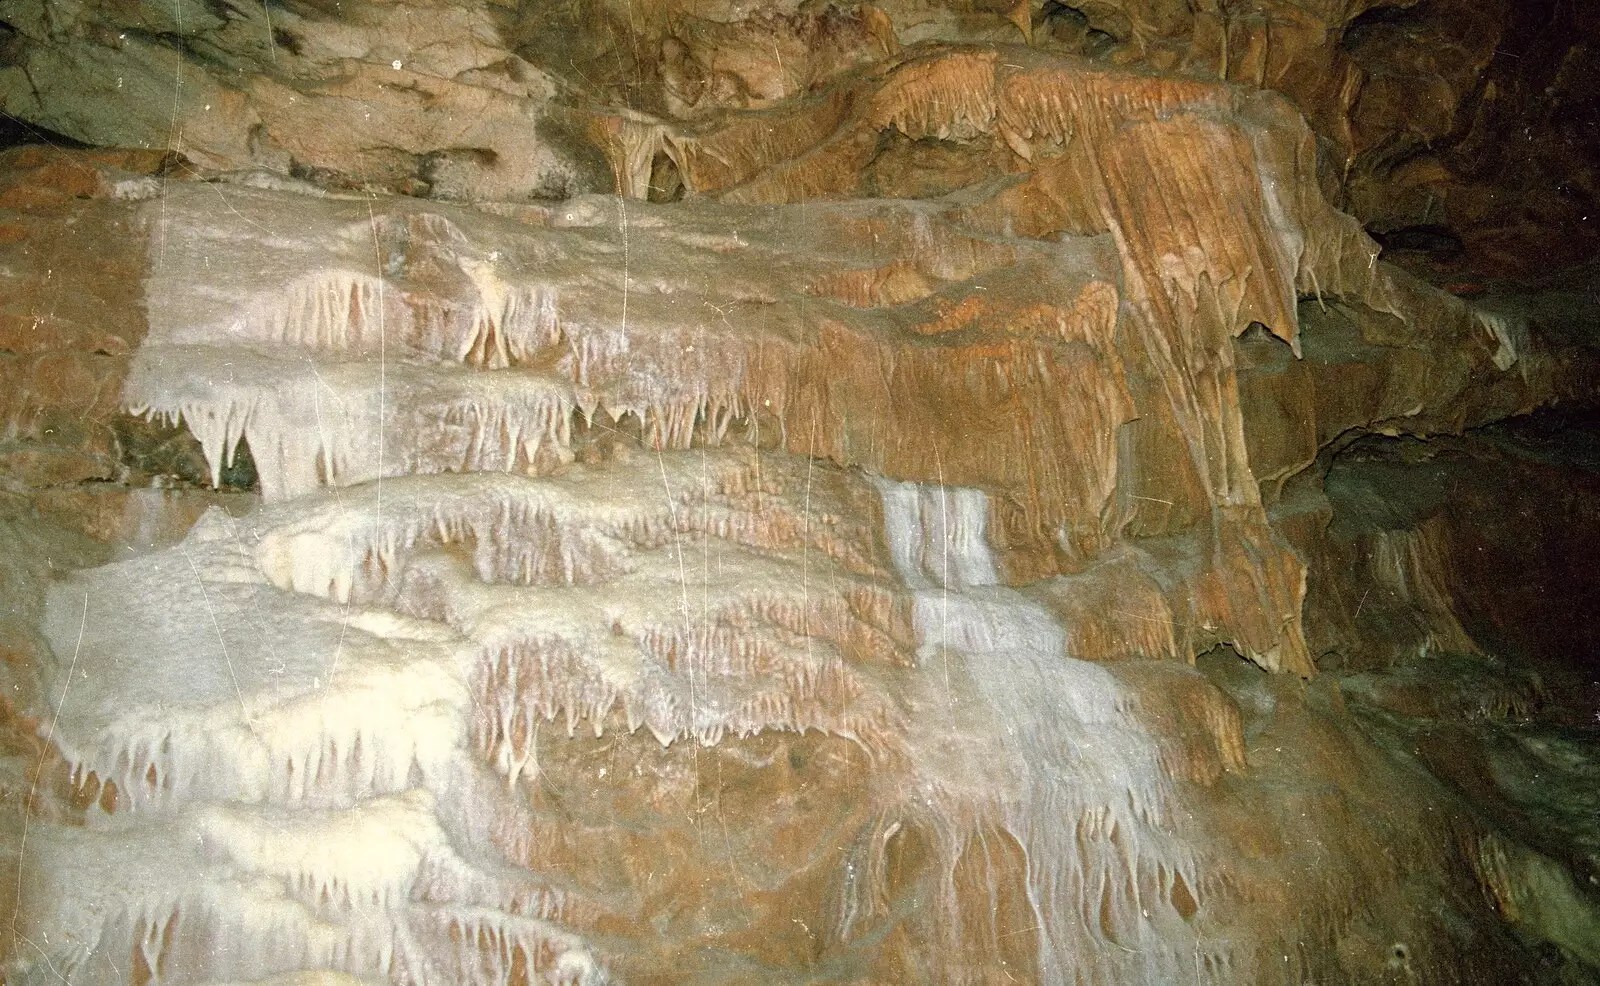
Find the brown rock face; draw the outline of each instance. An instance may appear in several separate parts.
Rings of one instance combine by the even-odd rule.
[[[0,74],[0,104],[6,112],[77,140],[98,144],[170,149],[205,173],[260,168],[308,175],[348,186],[477,198],[557,197],[593,186],[584,161],[565,150],[561,124],[548,113],[556,81],[506,51],[498,41],[489,9],[450,3],[360,3],[284,8],[177,3],[165,9],[107,1],[67,9],[27,2],[8,5],[3,14],[11,40]]]
[[[1538,72],[1503,64],[1523,24],[1584,24],[1586,13],[1300,3],[620,4],[40,4],[0,3],[0,97],[8,114],[104,149],[14,148],[0,157],[1,587],[6,596],[0,760],[7,982],[746,983],[1576,982],[1600,973],[1600,833],[1594,829],[1593,634],[1559,617],[1593,602],[1590,417],[1598,374],[1583,270],[1544,290],[1495,288],[1466,301],[1384,261],[1386,247],[1425,274],[1517,273],[1503,249],[1531,230],[1580,229],[1556,213],[1494,239],[1495,210],[1463,205],[1506,174],[1457,167],[1478,133],[1460,120],[1529,120],[1526,94],[1490,105]],[[1582,51],[1546,98],[1578,101]],[[1531,154],[1559,162],[1551,119]],[[1423,187],[1449,201],[1408,213]]]

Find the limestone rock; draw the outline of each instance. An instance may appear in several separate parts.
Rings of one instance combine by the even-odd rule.
[[[596,185],[591,160],[567,138],[549,110],[555,82],[500,47],[487,10],[444,3],[350,4],[350,10],[283,10],[245,5],[162,9],[99,3],[64,8],[17,0],[2,15],[27,39],[16,62],[0,69],[0,104],[5,111],[88,143],[172,150],[206,172],[265,168],[306,173],[355,187],[424,191],[446,198],[558,197]]]
[[[0,1],[0,102],[19,133],[123,148],[19,148],[0,159],[0,879],[13,906],[0,952],[6,982],[737,983],[1576,982],[1595,975],[1596,790],[1588,562],[1593,544],[1594,280],[1582,271],[1531,289],[1482,284],[1529,231],[1582,230],[1584,47],[1540,31],[1590,22],[1562,5],[997,0],[880,3],[356,0],[271,4]],[[1566,191],[1506,177],[1525,162],[1565,175]],[[1488,150],[1522,126],[1528,156]],[[1582,253],[1577,234],[1548,255],[1552,267]]]

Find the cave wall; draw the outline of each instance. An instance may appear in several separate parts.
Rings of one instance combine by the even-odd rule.
[[[1569,5],[907,4],[34,4],[0,3],[0,103],[21,143],[0,159],[6,624],[5,874],[17,891],[5,958],[15,981],[224,982],[310,975],[404,982],[1571,982],[1600,970],[1585,720],[1593,641],[1569,614],[1593,597],[1583,443],[1538,453],[1537,430],[1484,431],[1496,421],[1594,398],[1591,275],[1571,265],[1589,256],[1588,14]],[[1515,154],[1482,148],[1523,127]]]

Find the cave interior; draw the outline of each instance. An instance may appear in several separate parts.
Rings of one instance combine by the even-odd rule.
[[[23,984],[1076,984],[1594,984],[1600,973],[1600,6],[1566,0],[0,0],[0,902],[0,982]]]

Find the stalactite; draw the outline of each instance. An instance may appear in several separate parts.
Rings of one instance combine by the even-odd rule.
[[[1331,724],[1341,693],[1317,682],[1302,616],[1318,518],[1284,507],[1286,483],[1347,428],[1452,428],[1560,394],[1577,370],[1513,310],[1480,310],[1389,269],[1359,226],[1323,201],[1307,130],[1277,98],[1200,81],[1138,75],[1030,49],[897,47],[881,13],[862,8],[816,92],[786,71],[771,107],[710,112],[673,124],[635,111],[589,116],[623,197],[467,205],[182,182],[126,209],[149,229],[145,335],[128,357],[119,409],[191,434],[216,486],[248,444],[260,500],[239,517],[212,508],[178,541],[148,545],[43,588],[43,684],[31,701],[49,748],[32,770],[66,807],[31,824],[18,889],[18,982],[238,982],[308,970],[410,983],[599,983],[657,976],[976,983],[1280,982],[1343,976],[1368,885],[1436,896],[1469,869],[1511,921],[1534,921],[1533,884],[1576,895],[1542,859],[1482,836],[1476,818],[1436,826],[1390,797],[1412,779]],[[1449,599],[1451,555],[1428,524],[1377,535],[1364,570],[1429,652],[1475,650]],[[993,154],[1010,172],[933,201],[861,201],[870,164],[896,143]],[[1289,438],[1245,414],[1256,391],[1307,417]],[[647,201],[663,154],[692,194],[669,209]],[[887,60],[860,72],[849,52],[868,37]],[[1318,366],[1311,385],[1251,350]],[[688,73],[686,42],[660,49]]]

